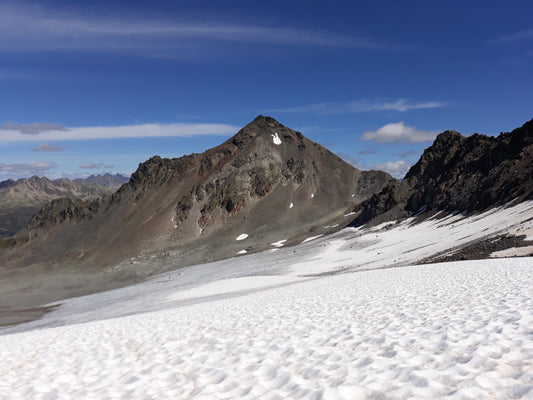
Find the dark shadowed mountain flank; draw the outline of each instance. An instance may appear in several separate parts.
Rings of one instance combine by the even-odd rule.
[[[91,182],[75,181],[64,179],[50,180],[44,177],[32,176],[34,177],[15,180],[8,180],[0,182],[0,236],[12,236],[30,222],[31,217],[50,201],[62,197],[77,198],[85,200],[93,199],[113,193],[111,189],[102,186]]]
[[[454,131],[447,131],[438,135],[433,145],[426,149],[417,163],[411,168],[402,182],[394,182],[388,185],[380,192],[356,207],[355,211],[359,213],[352,225],[359,226],[370,221],[377,223],[402,217],[414,215],[422,211],[458,211],[476,212],[514,201],[521,201],[533,198],[533,119],[515,130],[493,137],[477,134],[465,137]]]
[[[259,116],[226,142],[201,154],[193,154],[174,159],[167,159],[156,156],[141,164],[128,182],[112,195],[93,201],[60,199],[49,203],[18,236],[16,246],[0,254],[0,264],[8,267],[50,265],[63,265],[78,269],[114,266],[116,271],[122,269],[123,280],[129,279],[128,274],[144,276],[157,271],[157,258],[165,259],[166,268],[235,256],[240,253],[272,249],[271,243],[286,240],[286,244],[297,243],[307,236],[331,232],[332,226],[344,227],[350,220],[344,216],[356,204],[370,197],[395,180],[382,171],[360,171],[321,146],[307,139],[300,133],[286,127],[269,117]],[[149,258],[151,267],[144,270],[138,265]]]

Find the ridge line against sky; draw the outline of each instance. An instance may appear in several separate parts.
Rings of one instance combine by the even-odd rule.
[[[533,88],[533,3],[519,0],[496,4],[474,0],[467,3],[454,0],[442,3],[419,0],[367,2],[272,1],[266,2],[228,1],[181,2],[128,0],[77,2],[64,0],[21,1],[0,3],[0,93],[0,170],[0,180],[44,173],[50,178],[83,176],[89,173],[120,172],[128,175],[141,162],[154,155],[175,157],[217,146],[224,137],[230,137],[259,114],[268,115],[320,143],[361,169],[381,168],[400,179],[439,132],[451,129],[467,134],[477,132],[493,135],[514,129],[533,117],[529,94]]]

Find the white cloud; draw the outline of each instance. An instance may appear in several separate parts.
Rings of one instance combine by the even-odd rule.
[[[395,123],[391,123],[384,126],[375,131],[370,131],[364,132],[361,136],[361,140],[370,140],[379,143],[395,142],[398,143],[410,143],[429,142],[434,140],[438,132],[436,131],[429,131],[419,130],[413,127],[405,125],[403,121]]]
[[[15,130],[0,129],[0,142],[12,142],[41,140],[46,141],[73,140],[83,140],[125,138],[162,137],[189,137],[203,135],[213,135],[226,136],[231,135],[237,132],[239,128],[235,126],[224,124],[200,124],[184,123],[162,124],[153,123],[155,124],[148,124],[117,126],[75,127],[65,127],[60,129],[54,130],[43,131],[37,134],[28,135]]]
[[[443,107],[444,103],[435,101],[414,103],[410,102],[406,99],[397,99],[399,100],[381,101],[370,101],[366,100],[354,101],[346,105],[347,110],[354,112],[377,111],[396,111],[403,112],[418,109],[425,109]]]
[[[33,135],[39,134],[46,131],[57,130],[64,130],[63,126],[59,124],[55,124],[40,122],[35,123],[21,124],[10,122],[6,122],[0,126],[1,129],[4,130],[16,131],[22,134]]]
[[[519,42],[526,41],[533,39],[533,29],[524,30],[510,34],[501,36],[497,38],[490,41],[489,44],[496,45],[505,45],[514,44]]]
[[[54,162],[33,162],[31,163],[22,163],[10,164],[0,163],[0,175],[9,175],[9,177],[24,177],[36,175],[41,175],[47,172],[58,165]]]
[[[394,177],[398,179],[402,179],[406,174],[411,166],[412,165],[403,160],[397,161],[389,161],[385,163],[381,164],[377,164],[373,165],[371,169],[380,170],[387,172]]]
[[[56,146],[51,143],[43,143],[34,148],[33,151],[46,152],[59,152],[64,150],[64,148]]]
[[[189,49],[192,42],[235,42],[261,43],[292,46],[309,46],[375,48],[380,47],[369,40],[310,29],[265,26],[235,23],[221,23],[210,20],[175,20],[155,16],[141,17],[130,15],[96,15],[89,13],[73,13],[36,5],[26,6],[0,5],[0,49],[18,51],[66,51],[141,52],[152,56],[175,53],[176,49]]]
[[[335,114],[344,114],[379,111],[391,111],[404,112],[419,109],[426,109],[444,107],[445,103],[436,101],[418,102],[411,102],[406,99],[388,100],[355,100],[348,103],[336,102],[325,102],[286,108],[269,110],[273,112],[300,113]]]
[[[101,162],[99,163],[88,163],[80,164],[79,167],[81,169],[100,169],[102,168],[104,164]]]

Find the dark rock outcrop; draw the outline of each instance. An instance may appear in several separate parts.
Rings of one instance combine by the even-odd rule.
[[[413,215],[423,210],[475,212],[484,210],[513,201],[521,201],[533,198],[533,119],[515,130],[493,137],[477,134],[465,137],[454,131],[446,131],[438,135],[432,146],[426,149],[419,160],[409,171],[403,181],[388,186],[358,207],[359,214],[352,224],[358,226],[378,218],[375,222]]]

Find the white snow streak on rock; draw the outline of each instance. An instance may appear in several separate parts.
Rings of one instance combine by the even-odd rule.
[[[325,229],[333,228],[339,226],[339,224],[336,224],[332,225],[324,226],[324,230]]]
[[[140,399],[152,398],[275,399],[421,398],[502,398],[531,398],[533,394],[533,342],[530,335],[533,322],[533,258],[522,258],[425,265],[328,276],[227,298],[140,314],[0,336],[0,392],[14,399],[77,398],[117,398]],[[272,278],[256,277],[258,281]]]
[[[248,236],[248,234],[243,234],[239,235],[236,239],[238,241],[240,241],[246,239]]]
[[[309,237],[302,241],[302,243],[306,243],[314,240],[323,236],[323,234],[318,235]]]
[[[273,135],[272,133],[273,143],[276,145],[280,145],[282,142],[278,135],[278,133],[274,133]]]
[[[509,257],[514,257],[529,256],[533,255],[533,246],[528,246],[524,247],[515,247],[499,251],[494,252],[489,256],[492,257],[498,258]]]
[[[288,239],[284,239],[270,244],[271,246],[280,247],[284,246],[284,244],[287,240]]]
[[[238,254],[245,254],[248,252],[246,250],[242,250],[237,253]]]
[[[291,201],[289,208],[291,208],[292,209],[294,205]]]
[[[311,195],[311,198],[314,198],[315,194],[313,192]]]
[[[348,217],[349,216],[357,214],[355,212],[351,212],[349,213],[344,215],[344,217]]]

